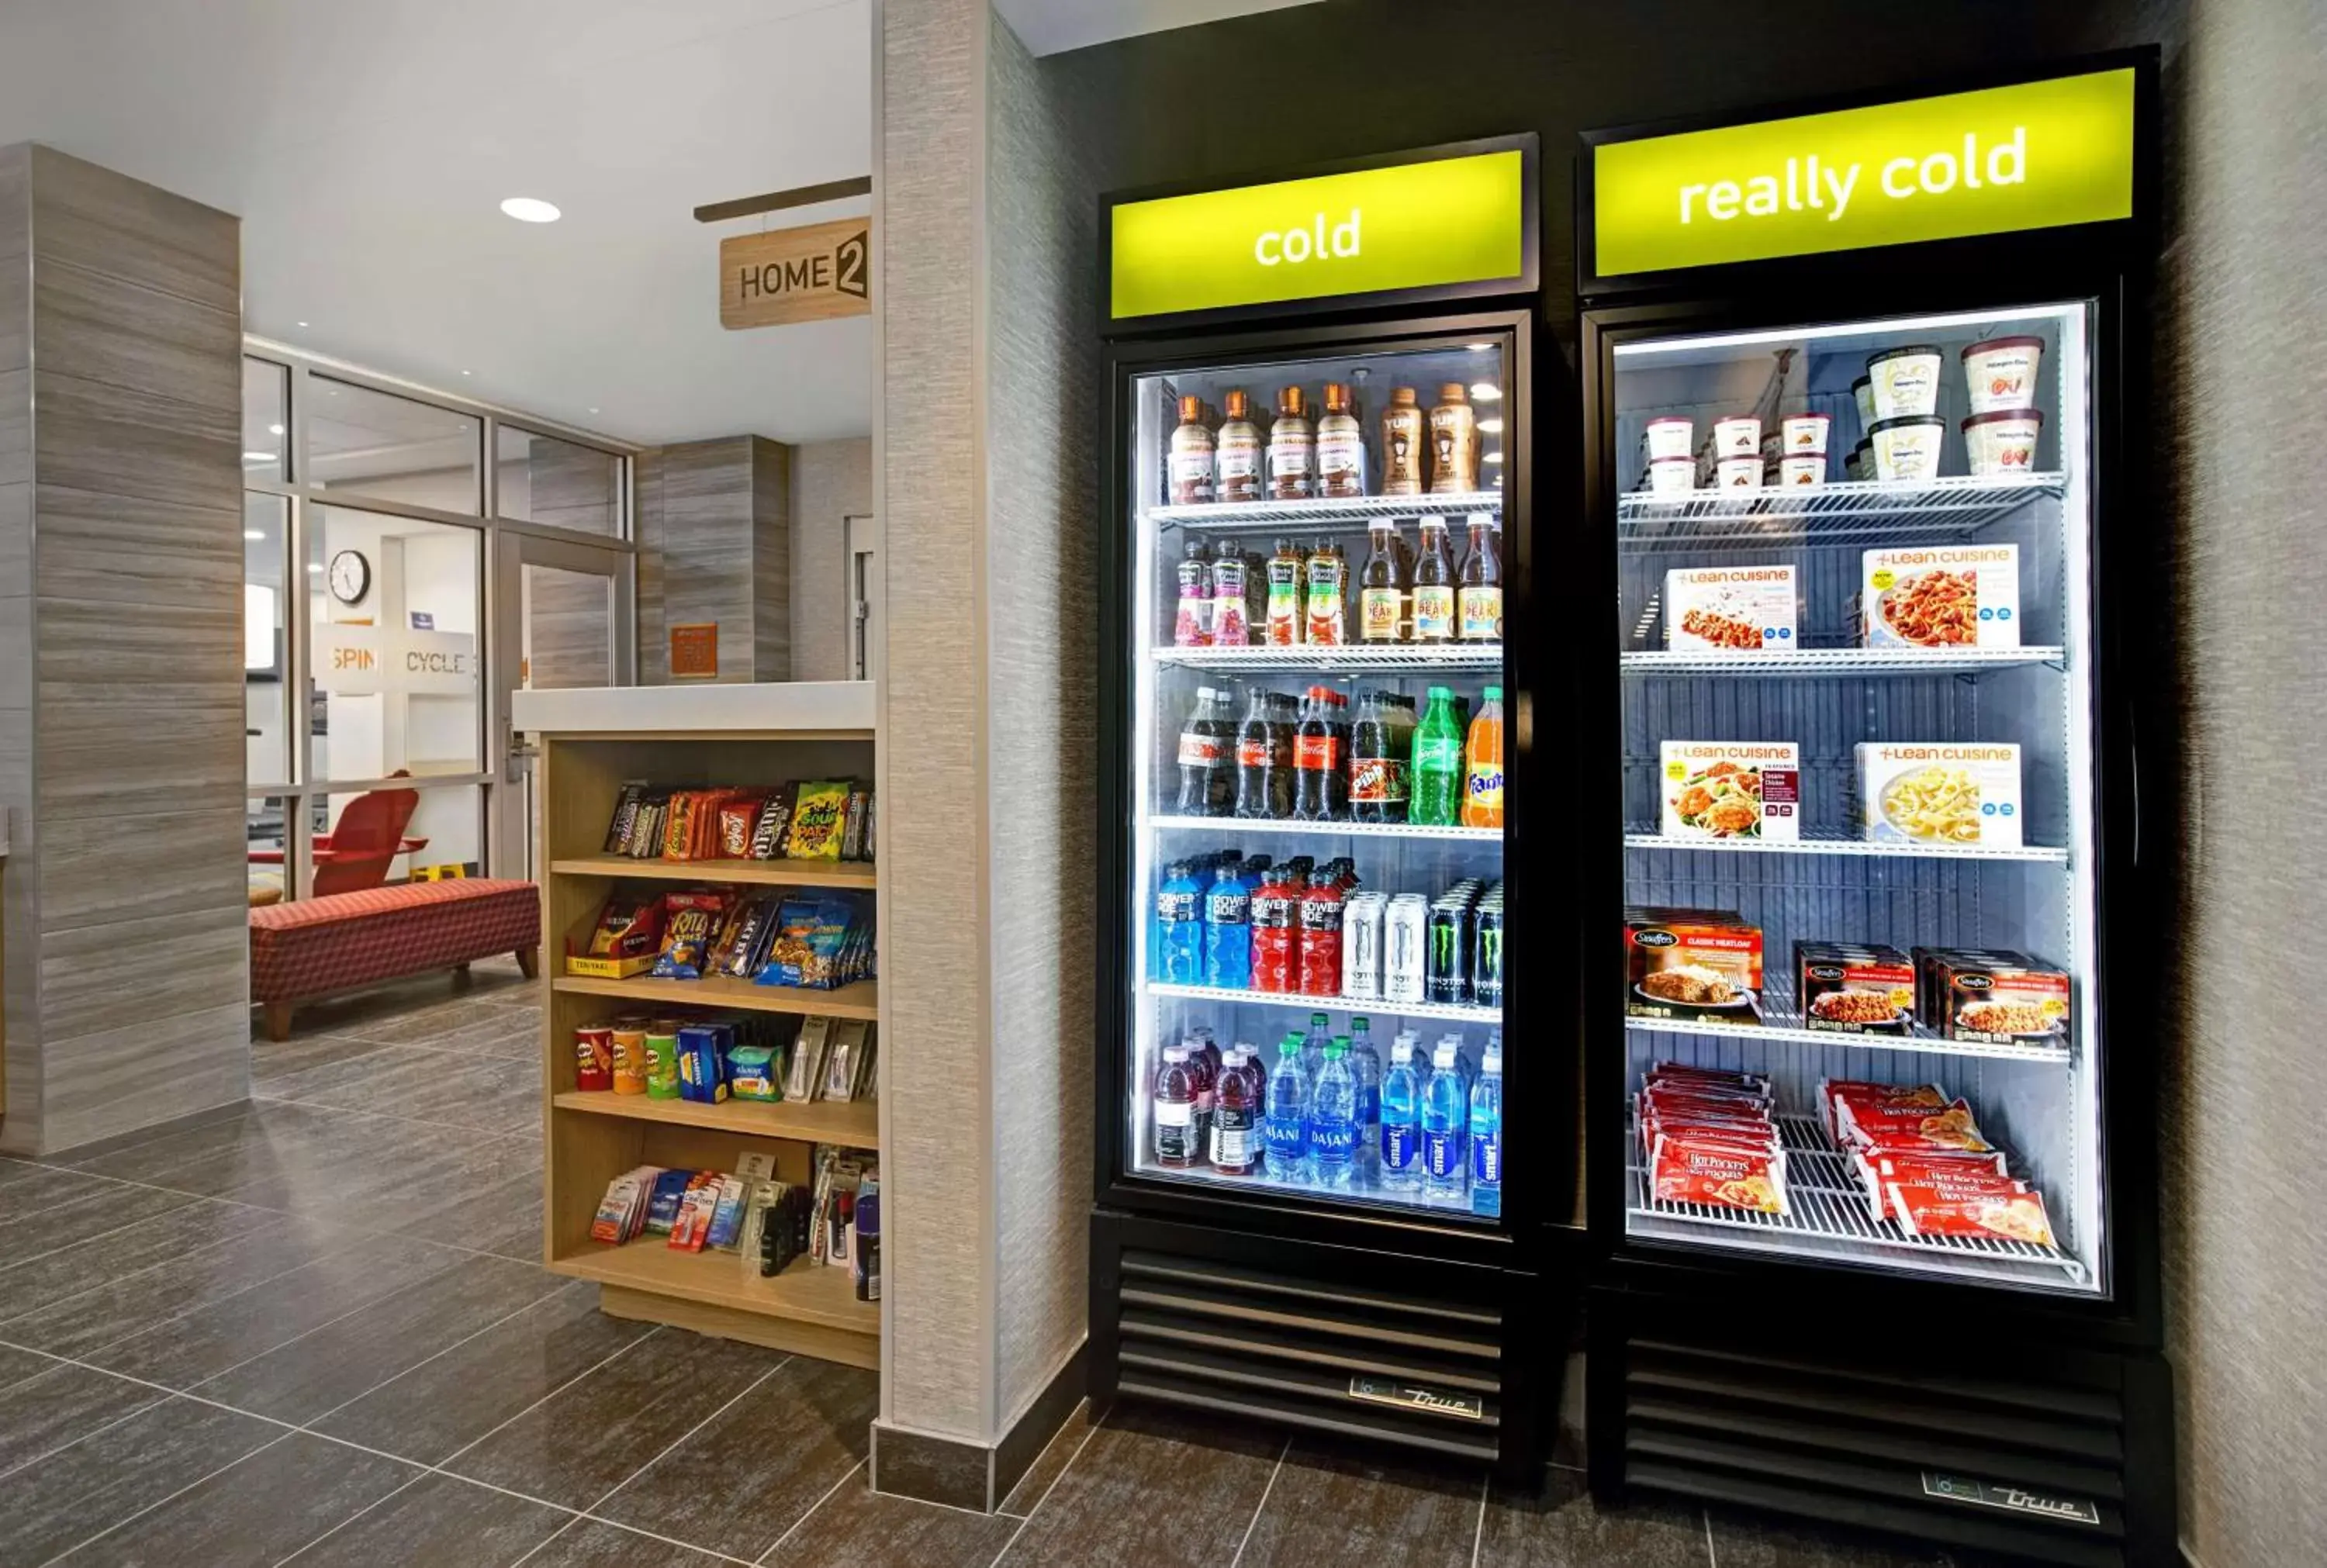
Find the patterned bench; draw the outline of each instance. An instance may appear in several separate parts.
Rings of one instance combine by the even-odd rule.
[[[458,967],[501,953],[513,953],[528,978],[537,975],[540,932],[540,891],[529,882],[493,879],[458,880],[398,884],[249,910],[252,1003],[264,1006],[267,1037],[278,1041],[287,1038],[294,1003],[434,970]]]

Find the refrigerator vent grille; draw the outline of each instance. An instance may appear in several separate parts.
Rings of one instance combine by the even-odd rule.
[[[1501,1316],[1498,1311],[1268,1270],[1126,1249],[1121,1257],[1118,1301],[1119,1393],[1311,1430],[1365,1438],[1476,1461],[1495,1461],[1501,1423]]]

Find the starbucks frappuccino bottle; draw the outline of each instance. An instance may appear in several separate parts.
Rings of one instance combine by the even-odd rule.
[[[1278,395],[1277,414],[1271,429],[1267,449],[1268,498],[1285,500],[1310,499],[1314,494],[1314,437],[1301,387],[1286,387]]]
[[[1215,499],[1223,503],[1257,501],[1262,498],[1262,443],[1259,431],[1250,419],[1248,394],[1242,389],[1232,389],[1226,394],[1226,418],[1217,433]]]
[[[1169,457],[1169,498],[1172,505],[1204,504],[1214,500],[1214,434],[1205,420],[1201,398],[1187,395],[1179,399],[1179,424],[1171,435]]]
[[[1325,414],[1318,421],[1315,433],[1318,494],[1321,498],[1341,499],[1365,496],[1365,457],[1362,428],[1354,415],[1349,387],[1341,383],[1327,383],[1325,389]]]
[[[1479,449],[1475,414],[1460,383],[1442,385],[1439,403],[1428,411],[1432,464],[1428,490],[1433,494],[1468,493],[1478,490]]]
[[[1414,495],[1423,493],[1424,485],[1426,421],[1414,388],[1401,386],[1393,391],[1390,405],[1382,416],[1382,480],[1381,495]]]

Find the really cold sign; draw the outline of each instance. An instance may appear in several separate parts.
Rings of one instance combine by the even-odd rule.
[[[2122,219],[2133,215],[2135,72],[2129,68],[1749,125],[1597,144],[1593,149],[1593,271],[1603,277]]]

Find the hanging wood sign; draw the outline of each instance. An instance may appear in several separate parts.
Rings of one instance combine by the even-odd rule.
[[[860,218],[731,238],[721,241],[720,315],[724,328],[739,330],[870,313],[870,219]]]

